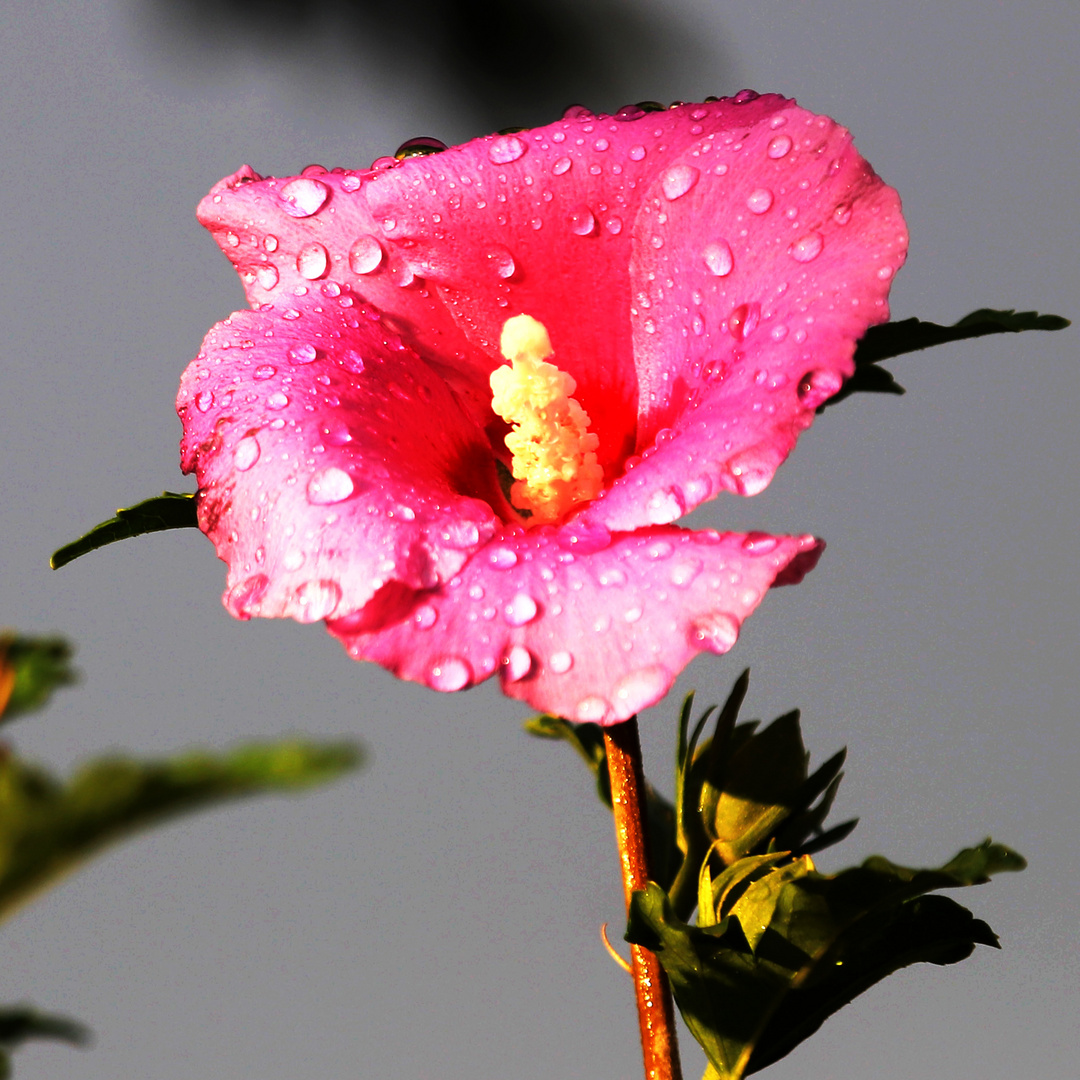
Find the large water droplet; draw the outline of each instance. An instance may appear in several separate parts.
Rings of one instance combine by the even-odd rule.
[[[622,219],[616,215],[612,215],[605,220],[604,224],[607,231],[613,235],[617,235],[622,232],[623,224]]]
[[[690,636],[691,643],[698,647],[717,654],[723,654],[730,650],[737,641],[739,633],[739,623],[733,616],[722,612],[716,612],[699,619],[693,624]]]
[[[759,302],[738,305],[731,313],[728,318],[728,330],[737,341],[745,340],[751,334],[758,324],[761,310]]]
[[[527,148],[525,142],[514,134],[497,137],[488,147],[488,156],[492,162],[498,164],[506,164],[517,160],[523,156]]]
[[[479,530],[476,524],[470,521],[458,521],[447,524],[442,531],[441,536],[444,543],[449,547],[460,550],[465,550],[475,547],[479,541]]]
[[[774,197],[773,192],[767,188],[758,188],[751,192],[747,199],[747,206],[753,214],[763,214],[769,210],[773,205]]]
[[[318,212],[328,198],[329,190],[325,184],[313,178],[300,177],[286,183],[281,190],[281,198],[285,212],[294,217],[308,217]]]
[[[792,139],[786,133],[773,138],[769,144],[767,151],[768,157],[774,159],[780,159],[787,155],[792,146]]]
[[[661,181],[662,189],[666,199],[673,201],[686,194],[696,183],[700,174],[698,169],[685,164],[679,164],[668,169],[664,174]]]
[[[612,586],[621,587],[626,585],[628,579],[626,574],[620,567],[610,567],[601,571],[598,576],[598,581],[601,586]]]
[[[310,364],[316,360],[318,356],[318,352],[314,346],[308,343],[303,343],[295,346],[290,349],[287,354],[289,359],[293,364],[302,365]]]
[[[214,405],[214,395],[212,391],[208,390],[203,390],[195,397],[195,403],[198,411],[205,413]]]
[[[668,524],[680,518],[685,511],[685,507],[678,491],[672,487],[653,492],[646,503],[647,518],[654,524],[659,525]]]
[[[628,717],[653,704],[662,697],[671,681],[670,676],[666,669],[659,665],[653,665],[627,674],[617,683],[614,695],[615,703],[620,715]]]
[[[341,587],[333,580],[320,579],[306,582],[295,591],[294,597],[301,610],[294,617],[301,623],[311,623],[323,620],[331,616],[340,602],[342,595]]]
[[[534,620],[538,613],[538,606],[533,597],[526,593],[518,593],[504,606],[503,613],[506,622],[512,626],[522,626]]]
[[[268,396],[267,401],[267,407],[271,409],[278,410],[282,409],[288,406],[290,400],[284,392],[276,391]]]
[[[772,552],[779,544],[779,538],[766,533],[758,532],[750,532],[742,539],[741,547],[752,555],[763,555]]]
[[[568,215],[568,222],[573,233],[580,236],[590,235],[595,229],[595,218],[588,206],[579,206]]]
[[[381,264],[383,257],[383,251],[379,242],[374,236],[366,234],[360,236],[351,247],[348,257],[349,265],[353,272],[359,275],[364,275],[372,272]]]
[[[402,161],[413,157],[424,156],[440,152],[447,149],[446,144],[436,138],[423,136],[409,139],[400,145],[393,155],[397,161]]]
[[[413,624],[419,629],[424,630],[429,629],[438,621],[438,612],[436,608],[429,604],[422,604],[413,612],[412,619]]]
[[[489,250],[486,256],[488,264],[499,278],[508,279],[514,275],[516,268],[514,259],[510,251],[504,247],[498,246]]]
[[[629,149],[628,154],[629,158],[634,161],[641,161],[646,155],[646,148],[642,145],[634,145]]]
[[[519,681],[529,673],[533,665],[533,658],[527,649],[520,645],[513,645],[503,660],[506,681],[515,682]]]
[[[264,264],[257,267],[255,274],[259,286],[267,290],[273,289],[278,284],[279,278],[279,272],[276,266],[272,264]]]
[[[575,708],[577,722],[589,722],[596,723],[600,722],[609,714],[611,707],[607,700],[597,695],[591,695],[578,702]]]
[[[573,657],[571,653],[564,650],[553,653],[548,660],[548,665],[554,674],[563,674],[569,671],[573,665]]]
[[[817,257],[823,249],[824,239],[820,232],[810,232],[797,240],[789,247],[789,253],[794,260],[801,263],[808,263]]]
[[[563,175],[572,168],[572,160],[568,157],[564,156],[556,160],[552,166],[552,173],[556,175]]]
[[[264,381],[273,377],[276,373],[276,368],[272,365],[268,364],[258,365],[253,373],[254,380],[259,381]]]
[[[699,559],[681,559],[672,566],[670,573],[670,582],[678,588],[688,588],[700,573],[703,565]]]
[[[354,493],[355,487],[352,477],[345,471],[335,466],[331,466],[314,473],[307,485],[307,497],[309,502],[316,505],[326,505],[338,503],[347,499]]]
[[[266,592],[269,585],[268,575],[260,573],[248,578],[234,586],[229,592],[226,599],[226,607],[234,617],[244,620],[250,619],[252,612]]]
[[[516,553],[513,549],[503,546],[498,546],[488,552],[488,561],[490,565],[498,569],[509,569],[516,565],[518,561],[518,557]]]
[[[803,405],[809,409],[816,409],[841,389],[842,381],[835,372],[828,370],[817,370],[806,373],[798,384],[797,394]]]
[[[606,527],[598,523],[578,521],[564,527],[559,531],[557,539],[560,547],[567,551],[588,554],[606,549],[611,543],[611,533]]]
[[[258,460],[262,451],[255,436],[247,436],[238,442],[234,451],[234,464],[238,471],[248,471]]]
[[[459,657],[450,656],[439,659],[430,669],[427,680],[429,685],[434,689],[445,692],[452,692],[460,690],[469,684],[472,677],[471,668],[467,662]]]
[[[703,252],[703,258],[710,271],[714,276],[723,277],[731,273],[734,266],[734,260],[731,247],[726,240],[721,239],[707,244]]]
[[[316,280],[326,275],[329,265],[329,255],[327,250],[321,243],[313,242],[304,246],[297,255],[296,263],[298,272],[307,280]]]

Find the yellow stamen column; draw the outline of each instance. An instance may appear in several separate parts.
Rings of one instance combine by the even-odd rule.
[[[572,395],[576,389],[576,380],[545,359],[554,353],[545,326],[524,313],[507,320],[501,333],[500,350],[511,365],[498,368],[490,375],[494,411],[514,427],[505,442],[512,454],[512,472],[515,479],[510,498],[516,509],[528,511],[537,524],[560,521],[576,504],[593,500],[603,487],[603,471],[596,458],[598,437],[588,431],[589,417]]]

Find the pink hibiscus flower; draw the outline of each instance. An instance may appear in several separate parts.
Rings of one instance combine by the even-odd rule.
[[[439,690],[459,690],[498,673],[506,693],[569,719],[614,723],[657,701],[696,652],[725,652],[770,585],[799,581],[823,547],[812,537],[691,531],[673,522],[722,490],[751,495],[764,488],[820,405],[852,374],[854,345],[869,325],[886,320],[888,285],[905,257],[906,233],[897,196],[855,151],[847,130],[780,97],[743,93],[734,98],[649,113],[635,107],[607,117],[576,109],[549,127],[487,137],[425,156],[379,160],[368,170],[309,168],[293,179],[261,178],[247,166],[215,186],[198,215],[238,271],[252,306],[214,327],[183,377],[177,405],[184,427],[182,467],[198,474],[200,524],[229,568],[224,604],[235,615],[321,620],[352,654]]]

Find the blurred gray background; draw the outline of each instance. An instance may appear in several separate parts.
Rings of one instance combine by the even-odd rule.
[[[296,731],[360,737],[372,754],[369,769],[324,793],[244,804],[175,825],[112,851],[3,928],[0,1001],[27,999],[86,1020],[98,1035],[90,1052],[40,1043],[18,1053],[18,1080],[176,1080],[514,1077],[607,1080],[641,1075],[629,984],[599,946],[598,924],[622,919],[611,824],[571,751],[523,735],[524,709],[489,685],[442,697],[351,661],[318,626],[232,621],[218,602],[225,570],[193,530],[130,541],[52,574],[48,554],[114,510],[165,489],[191,490],[177,469],[176,385],[209,325],[243,303],[238,280],[192,213],[207,188],[246,161],[261,172],[289,176],[308,164],[361,166],[422,133],[454,143],[502,126],[550,121],[571,101],[608,111],[640,98],[694,100],[747,87],[785,93],[851,127],[861,151],[905,199],[912,254],[893,291],[894,314],[950,322],[980,305],[1080,314],[1079,14],[1074,0],[877,4],[846,0],[741,4],[695,0],[496,3],[147,0],[8,0],[0,32],[3,291],[0,378],[1,621],[27,632],[61,631],[77,641],[84,685],[10,731],[18,749],[61,767],[112,746],[149,754]],[[696,524],[819,533],[830,549],[803,586],[771,593],[728,658],[699,658],[669,699],[641,718],[649,772],[669,793],[674,714],[683,691],[720,698],[745,664],[753,668],[747,716],[800,708],[815,761],[848,744],[849,768],[834,817],[861,815],[855,836],[820,859],[826,870],[879,851],[916,865],[936,864],[989,833],[1029,856],[1029,871],[957,896],[1001,934],[1003,953],[983,949],[959,968],[911,968],[863,997],[768,1074],[778,1080],[951,1078],[1075,1080],[1078,1024],[1078,628],[1078,329],[957,344],[894,362],[906,398],[856,397],[821,418],[761,497],[723,497],[695,515]],[[700,1074],[702,1057],[684,1037],[687,1078]]]

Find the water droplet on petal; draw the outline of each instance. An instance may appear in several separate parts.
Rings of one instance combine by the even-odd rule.
[[[578,702],[575,708],[577,722],[588,722],[597,723],[602,721],[611,711],[611,706],[604,698],[596,695],[591,695]]]
[[[226,607],[234,617],[244,620],[250,619],[252,612],[266,592],[269,585],[269,579],[267,575],[261,573],[248,578],[230,589],[226,599]]]
[[[499,246],[487,251],[488,265],[492,268],[497,276],[503,279],[509,279],[514,275],[516,268],[514,259],[510,251],[504,247]]]
[[[497,164],[506,164],[518,160],[526,151],[526,144],[515,135],[505,135],[497,137],[489,146],[488,151],[489,160]]]
[[[328,505],[338,503],[347,499],[354,493],[355,487],[352,477],[345,471],[335,466],[331,466],[314,473],[307,485],[307,497],[309,502],[315,505]]]
[[[256,438],[251,435],[240,440],[237,444],[234,451],[234,463],[237,469],[242,472],[250,469],[259,459],[261,452],[260,446]]]
[[[634,145],[629,149],[628,154],[629,158],[634,161],[641,161],[646,155],[646,148],[641,145]]]
[[[472,670],[466,661],[458,657],[451,656],[442,658],[433,665],[428,674],[428,684],[434,689],[445,692],[452,692],[460,690],[468,685],[472,677]]]
[[[255,272],[256,279],[260,287],[266,290],[272,289],[278,284],[279,278],[279,272],[276,266],[268,263],[259,266]]]
[[[878,269],[876,277],[881,280],[887,280],[891,278],[894,272],[892,266],[883,266]]]
[[[489,551],[488,556],[488,561],[490,565],[498,569],[509,569],[516,565],[518,561],[518,557],[516,553],[513,549],[503,546],[498,546]]]
[[[817,370],[806,373],[800,381],[797,388],[797,396],[807,409],[815,409],[839,391],[842,385],[842,381],[836,373],[830,370]]]
[[[350,249],[348,257],[349,265],[353,272],[359,275],[364,275],[372,272],[381,264],[383,257],[383,251],[379,242],[375,237],[369,234],[364,234],[359,237]]]
[[[412,620],[416,627],[423,630],[430,629],[436,622],[438,618],[438,612],[436,608],[429,604],[423,604],[414,611],[412,616]]]
[[[568,222],[573,233],[580,236],[590,235],[595,230],[595,218],[588,206],[580,206],[568,215]]]
[[[323,620],[331,616],[340,602],[342,595],[341,588],[335,581],[322,579],[306,582],[295,591],[294,597],[301,610],[294,616],[298,622],[311,623]]]
[[[503,609],[503,614],[506,622],[512,626],[522,626],[536,618],[538,611],[537,603],[528,593],[517,593]]]
[[[715,612],[696,621],[693,625],[690,636],[691,643],[698,647],[717,654],[723,654],[730,650],[737,641],[739,633],[739,623],[733,616],[722,612]]]
[[[282,409],[288,406],[289,402],[288,396],[284,393],[280,391],[276,391],[267,397],[267,407],[276,410]]]
[[[672,488],[655,491],[649,498],[646,505],[647,516],[650,522],[657,525],[669,524],[682,516],[685,511],[685,506],[678,491]]]
[[[573,665],[573,655],[569,652],[564,650],[553,653],[549,658],[548,665],[554,674],[563,674],[569,671]]]
[[[628,717],[653,704],[662,697],[671,681],[668,671],[662,665],[654,665],[630,673],[622,678],[616,686],[614,697],[619,715]]]
[[[792,139],[786,133],[773,138],[769,144],[767,151],[768,157],[774,159],[780,159],[787,155],[792,146]]]
[[[688,165],[680,164],[672,167],[665,172],[661,181],[662,190],[666,199],[673,201],[686,194],[696,183],[700,174],[698,169]]]
[[[688,588],[700,573],[703,565],[699,559],[681,559],[671,567],[670,576],[670,582],[678,588]]]
[[[300,568],[306,560],[304,552],[298,549],[291,549],[285,555],[282,561],[285,570],[292,572]]]
[[[318,358],[318,353],[315,347],[307,342],[293,347],[288,351],[288,357],[291,362],[298,365],[305,365],[313,362]]]
[[[833,212],[833,217],[836,222],[841,225],[845,225],[850,221],[852,213],[851,205],[844,203],[837,205]]]
[[[728,463],[728,470],[738,494],[745,496],[753,496],[760,493],[768,486],[774,471],[768,462],[762,459],[757,447],[751,447],[734,456]]]
[[[214,395],[212,391],[208,390],[203,390],[195,397],[195,403],[198,411],[205,413],[214,405]]]
[[[479,530],[476,524],[470,521],[460,521],[452,522],[444,527],[441,534],[442,539],[447,546],[459,550],[467,550],[479,543]],[[513,565],[516,560],[516,555],[513,561],[508,565]],[[511,555],[515,554],[510,550]]]
[[[734,266],[734,260],[731,248],[727,241],[722,239],[708,244],[703,251],[703,258],[710,271],[714,276],[723,277],[731,273]]]
[[[362,183],[360,177],[350,174],[344,176],[341,181],[341,186],[344,191],[353,192],[359,189]]]
[[[257,366],[253,374],[253,378],[258,381],[264,381],[273,377],[276,373],[276,369],[273,365],[267,364]]]
[[[774,199],[773,192],[767,188],[757,188],[747,197],[747,206],[753,214],[764,214],[772,207]]]
[[[617,235],[622,232],[623,224],[622,218],[612,215],[606,219],[604,224],[607,231],[613,235]]]
[[[329,190],[325,184],[316,179],[301,177],[288,182],[280,189],[284,212],[294,217],[308,217],[318,212],[325,202],[329,194]]]
[[[747,304],[741,304],[732,311],[728,319],[728,330],[737,341],[745,340],[751,334],[758,324],[760,317],[761,308],[758,302]]]
[[[820,232],[811,232],[795,241],[788,250],[792,258],[801,263],[807,263],[816,258],[822,251],[824,240]]]
[[[611,543],[611,533],[603,524],[578,521],[561,529],[558,534],[558,542],[560,547],[567,551],[589,554],[606,549]]]
[[[267,252],[272,253],[276,251],[279,245],[278,238],[271,234],[269,234],[264,237],[263,246]]]
[[[518,682],[529,673],[533,665],[533,657],[526,648],[520,645],[513,645],[503,660],[506,680],[510,682]]]
[[[572,160],[568,157],[564,156],[556,160],[552,166],[552,172],[556,175],[563,175],[572,168]]]
[[[673,550],[672,544],[665,540],[658,540],[649,545],[647,549],[647,553],[650,558],[656,560],[660,560],[668,557],[672,554]]]
[[[625,572],[620,567],[611,567],[601,571],[598,576],[598,581],[601,586],[625,586],[628,580]]]
[[[326,275],[329,265],[329,256],[327,250],[321,243],[313,242],[303,247],[297,256],[296,263],[298,272],[307,280],[316,280]]]
[[[741,544],[742,548],[753,555],[763,555],[772,552],[779,544],[779,538],[762,532],[751,532],[744,537]]]

